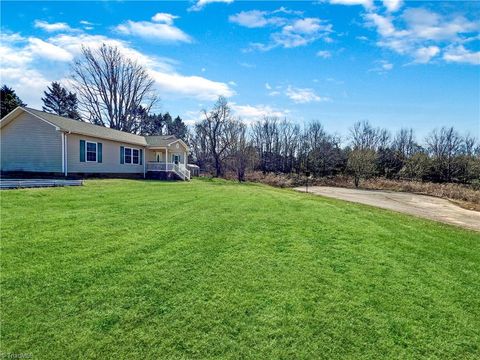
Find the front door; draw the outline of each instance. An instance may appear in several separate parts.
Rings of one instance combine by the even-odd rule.
[[[162,157],[160,152],[156,152],[156,162],[161,162],[161,159]]]

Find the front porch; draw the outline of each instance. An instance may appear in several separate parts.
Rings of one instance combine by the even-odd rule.
[[[190,176],[190,171],[186,168],[184,164],[178,163],[169,163],[158,161],[160,162],[154,161],[148,161],[146,164],[146,168],[147,172],[162,172],[173,173],[178,176],[182,180],[190,180],[191,174]]]
[[[146,151],[146,169],[147,173],[152,172],[161,172],[170,173],[175,175],[182,180],[190,180],[190,171],[186,167],[188,154],[183,148],[179,147],[174,149],[163,147],[151,148]]]

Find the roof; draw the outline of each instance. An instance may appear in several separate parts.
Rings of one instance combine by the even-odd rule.
[[[145,136],[146,143],[150,146],[155,146],[164,147],[177,140],[179,140],[173,135],[162,135],[160,136]]]
[[[93,124],[86,122],[70,119],[53,114],[26,107],[22,107],[25,111],[43,119],[44,120],[56,126],[63,131],[106,139],[145,146],[147,143],[144,136],[142,136]]]
[[[56,127],[61,131],[67,132],[111,140],[119,142],[144,146],[161,147],[165,147],[179,140],[188,150],[188,146],[183,141],[178,139],[173,135],[151,136],[142,136],[89,123],[71,119],[31,108],[27,107],[19,107],[5,116],[0,123],[0,128],[15,118],[15,113],[22,110],[35,116],[47,122]]]

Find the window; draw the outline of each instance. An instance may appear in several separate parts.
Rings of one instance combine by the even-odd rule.
[[[131,164],[132,162],[132,149],[130,148],[125,148],[125,163],[127,164]]]
[[[172,159],[173,163],[178,164],[180,161],[180,156],[176,154],[175,153],[172,157]]]
[[[132,149],[132,161],[133,159],[132,163],[135,164],[139,164],[139,150],[137,149]]]
[[[96,162],[97,160],[97,143],[87,141],[86,144],[86,154],[87,162]]]

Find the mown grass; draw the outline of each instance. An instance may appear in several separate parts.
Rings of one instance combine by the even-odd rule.
[[[116,180],[88,181],[84,187],[2,191],[1,196],[1,348],[2,354],[21,353],[44,359],[77,358],[119,359],[124,358],[230,358],[327,359],[430,358],[472,359],[480,357],[480,236],[476,233],[378,209],[255,184],[239,184],[223,181],[196,180],[189,183]]]

